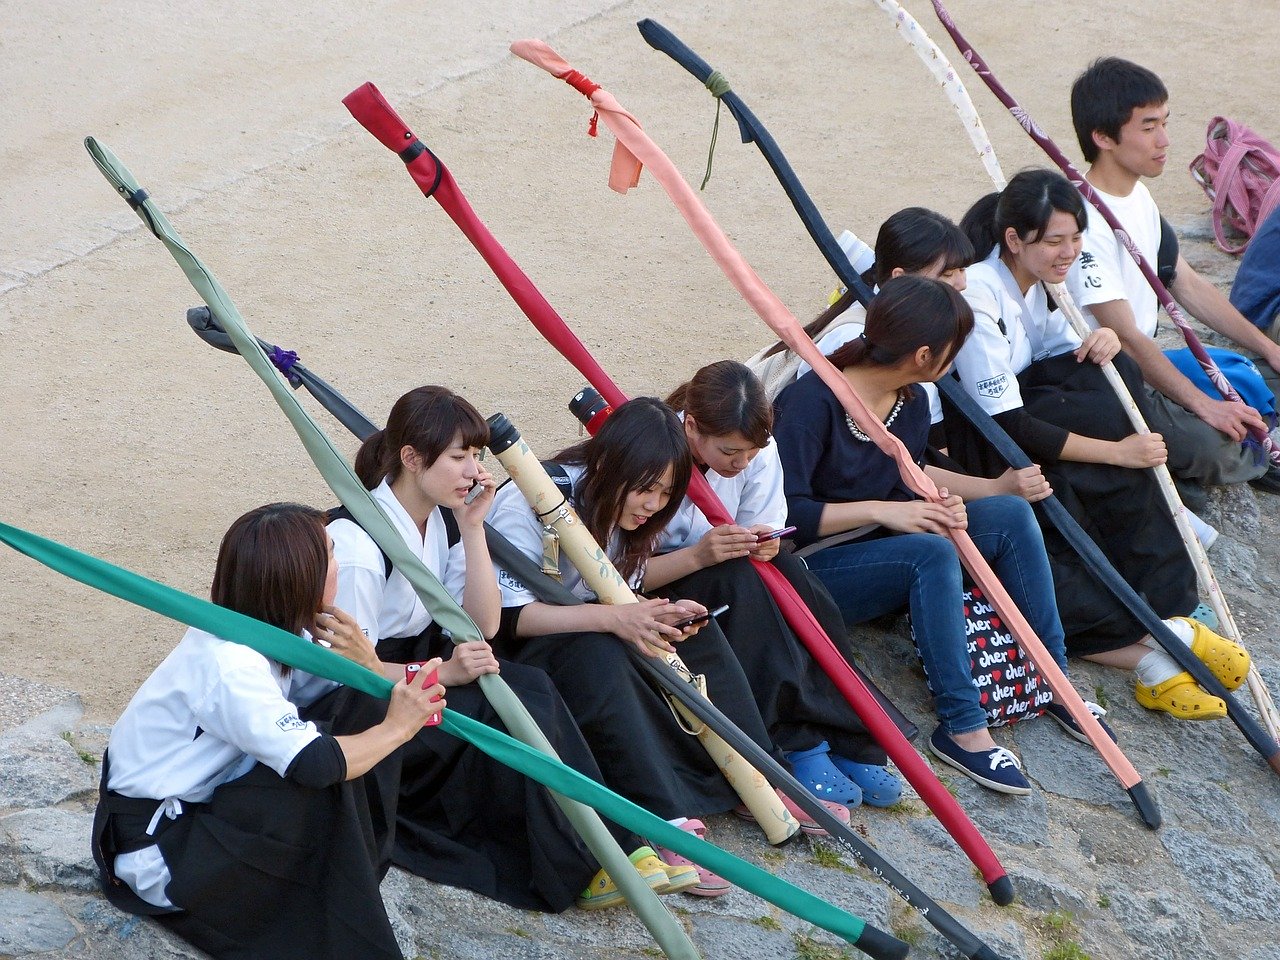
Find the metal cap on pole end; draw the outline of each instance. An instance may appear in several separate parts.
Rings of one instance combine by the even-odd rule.
[[[499,412],[492,415],[486,421],[490,429],[489,449],[496,455],[501,454],[521,440],[521,435],[519,431],[504,413]]]
[[[577,393],[568,403],[568,409],[586,428],[588,432],[594,435],[613,410],[596,389],[588,386]]]
[[[1140,781],[1127,790],[1145,825],[1153,830],[1158,829],[1162,823],[1162,817],[1159,807],[1148,791],[1146,784]]]

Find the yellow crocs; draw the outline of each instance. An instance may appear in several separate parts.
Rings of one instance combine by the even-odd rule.
[[[1192,653],[1206,665],[1228,691],[1234,691],[1245,682],[1251,663],[1250,655],[1242,646],[1219,635],[1202,623],[1188,618],[1174,618],[1187,624],[1193,629],[1193,640],[1190,646]]]
[[[625,899],[612,877],[602,868],[593,878],[590,885],[576,898],[576,904],[580,909],[591,910],[601,909],[624,903]],[[658,892],[665,892],[670,883],[666,868],[651,847],[643,846],[630,854],[628,858],[650,888]]]
[[[1207,693],[1198,686],[1189,672],[1183,672],[1151,688],[1140,683],[1135,685],[1135,696],[1139,704],[1149,710],[1166,712],[1179,719],[1188,720],[1212,720],[1227,716],[1226,704],[1222,699]]]
[[[648,855],[632,861],[640,873],[647,878],[656,869],[663,872],[663,881],[656,885],[651,884],[657,894],[663,895],[685,891],[699,884],[699,876],[696,868],[691,865],[668,864],[658,856],[652,848],[644,847],[636,852],[648,851]]]

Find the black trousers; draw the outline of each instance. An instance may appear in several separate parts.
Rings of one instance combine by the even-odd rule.
[[[402,767],[396,783],[380,782],[374,810],[395,795],[397,805],[392,859],[396,865],[429,880],[471,890],[501,902],[526,909],[559,912],[569,908],[600,867],[546,788],[436,727],[423,728],[403,749]],[[500,675],[524,705],[564,763],[599,782],[606,782],[570,711],[543,670],[500,659]],[[436,630],[428,630],[422,637],[379,641],[378,654],[390,662],[449,657],[451,643]],[[447,690],[448,708],[507,733],[504,725],[476,682]],[[636,849],[642,841],[606,819],[604,823],[626,852]]]
[[[810,748],[825,740],[834,752],[859,762],[884,764],[887,758],[825,672],[791,630],[786,620],[748,559],[742,558],[708,567],[678,580],[657,591],[696,600],[709,608],[728,603],[729,609],[717,619],[742,667],[773,742],[786,753]],[[773,562],[799,592],[847,662],[852,654],[844,621],[831,597],[794,555],[781,551]]]
[[[1196,574],[1152,471],[1100,464],[1060,461],[1041,465],[1059,500],[1101,549],[1125,581],[1146,600],[1161,618],[1189,614],[1197,604]],[[1025,408],[1030,415],[1083,436],[1115,441],[1133,433],[1128,417],[1097,364],[1080,363],[1069,353],[1034,363],[1018,376]],[[1129,646],[1141,639],[1147,631],[1099,581],[1051,523],[1037,510],[1052,568],[1057,599],[1069,655],[1080,656]],[[950,452],[968,471],[994,477],[1004,468],[993,452],[965,423],[953,429],[957,415],[948,417],[948,440],[969,434],[952,445]],[[1147,412],[1137,365],[1121,354],[1114,362],[1145,416]]]
[[[200,949],[221,960],[344,960],[351,957],[402,960],[382,903],[363,805],[351,781],[320,789],[301,787],[259,763],[244,776],[219,786],[206,804],[192,804],[159,832],[156,841],[172,876],[166,895],[181,910],[156,916],[157,920]],[[104,785],[94,828],[94,848],[108,899],[129,912],[154,913],[109,871],[116,853],[144,846],[148,815],[116,811]]]
[[[696,738],[680,729],[666,701],[633,666],[622,641],[610,634],[582,632],[507,640],[520,662],[540,667],[552,677],[599,763],[608,787],[662,818],[697,817],[731,810],[740,800]],[[678,653],[694,674],[706,674],[711,701],[743,732],[785,764],[781,752],[774,747],[753,698],[748,680],[722,632],[713,624],[678,645]]]

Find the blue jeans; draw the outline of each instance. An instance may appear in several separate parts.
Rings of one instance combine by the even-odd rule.
[[[987,727],[987,716],[972,680],[962,602],[963,572],[957,552],[948,538],[931,533],[894,534],[867,542],[855,542],[824,549],[808,558],[809,567],[834,596],[847,622],[853,624],[891,613],[908,602],[915,636],[935,693],[935,709],[946,733],[963,734]],[[1056,605],[1052,577],[1040,530],[1029,503],[1015,496],[995,496],[968,502],[968,533],[1059,666],[1066,672],[1063,631]]]

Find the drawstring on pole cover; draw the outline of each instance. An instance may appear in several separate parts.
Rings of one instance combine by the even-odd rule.
[[[705,82],[706,87],[716,99],[717,104],[715,118],[711,137],[705,174],[699,189],[704,190],[711,176],[712,162],[717,139],[721,108],[721,98],[732,89],[727,79],[719,70],[712,70]]]

